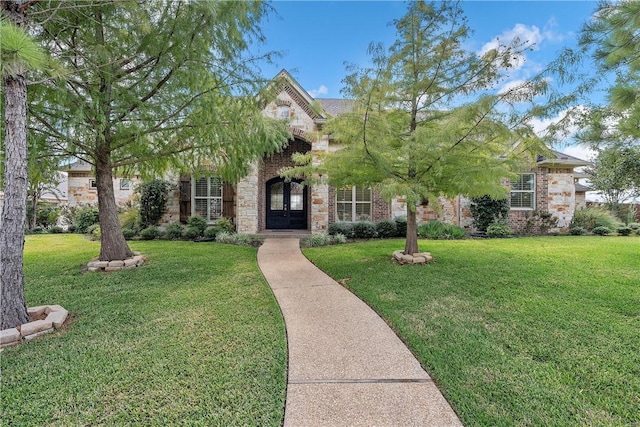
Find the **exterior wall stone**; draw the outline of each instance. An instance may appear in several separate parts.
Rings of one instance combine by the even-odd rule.
[[[572,219],[576,207],[575,194],[575,187],[573,173],[566,173],[566,171],[555,171],[549,174],[548,193],[548,211],[554,216],[558,218],[558,228],[568,228]]]
[[[239,181],[236,187],[236,207],[235,205],[236,216],[235,220],[236,224],[236,228],[239,233],[258,233],[259,206],[258,202],[259,198],[259,181],[258,174],[259,166],[256,162],[252,167],[250,173]]]
[[[97,205],[98,201],[97,194],[97,189],[91,187],[91,182],[96,177],[90,172],[70,172],[68,174],[68,189],[67,194],[69,206],[75,207],[78,206],[90,206]],[[135,186],[142,182],[139,178],[131,178],[129,188],[124,190],[120,188],[122,178],[113,178],[114,193],[117,205],[122,205],[128,202],[134,194]]]

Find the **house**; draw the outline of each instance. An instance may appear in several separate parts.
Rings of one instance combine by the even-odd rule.
[[[313,233],[325,232],[330,224],[337,221],[354,221],[365,219],[375,222],[406,214],[404,200],[399,197],[388,203],[371,189],[359,187],[333,188],[324,183],[305,186],[295,180],[288,182],[279,176],[278,171],[284,166],[293,166],[291,155],[295,153],[319,153],[334,150],[336,145],[322,129],[328,118],[349,110],[352,101],[340,99],[314,99],[284,69],[278,76],[281,85],[276,100],[265,106],[263,113],[269,117],[288,120],[293,138],[281,152],[264,158],[252,165],[251,172],[237,183],[226,183],[215,177],[182,176],[170,198],[163,222],[186,221],[190,215],[200,215],[212,222],[221,217],[233,218],[239,233],[258,233],[270,230],[303,230]],[[558,218],[558,228],[568,227],[576,207],[584,205],[586,187],[577,184],[575,168],[589,163],[554,150],[552,157],[539,157],[535,169],[521,173],[511,184],[509,223],[515,229],[521,229],[533,211],[546,211]],[[418,218],[420,222],[436,219],[469,228],[473,227],[468,198],[460,196],[452,200],[441,199],[442,208],[439,212],[427,206],[418,206]],[[69,191],[69,198],[78,197]],[[316,155],[313,162],[320,161]]]
[[[98,202],[95,174],[90,164],[79,160],[70,164],[62,170],[67,174],[67,187],[66,192],[67,198],[67,202],[70,207],[91,206],[97,206]],[[134,194],[135,186],[141,182],[140,177],[136,176],[131,178],[117,177],[113,177],[114,192],[117,204],[122,205],[126,204]]]

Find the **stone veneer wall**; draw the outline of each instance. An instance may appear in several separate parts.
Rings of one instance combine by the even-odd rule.
[[[250,173],[245,177],[239,181],[236,187],[236,217],[235,219],[237,232],[242,233],[256,233],[258,230],[259,206],[258,202],[259,198],[259,180],[258,178],[259,164],[255,163],[252,167]]]
[[[82,206],[97,205],[98,201],[96,188],[91,188],[90,183],[95,177],[92,172],[68,172],[68,184],[67,194],[69,206]],[[120,182],[121,178],[113,178],[113,182],[115,199],[117,204],[124,204],[129,201],[134,194],[135,186],[139,184],[142,180],[132,177],[129,190],[120,190]]]
[[[460,196],[452,199],[448,199],[444,197],[439,198],[441,208],[441,212],[428,205],[422,205],[417,207],[417,221],[418,225],[426,222],[435,220],[452,224],[462,227],[468,228],[472,227],[473,221],[470,209],[470,199]],[[391,212],[393,217],[400,216],[406,216],[406,203],[404,198],[398,198],[393,201]]]

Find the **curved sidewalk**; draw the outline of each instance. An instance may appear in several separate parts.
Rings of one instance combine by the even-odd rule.
[[[301,254],[298,239],[267,239],[258,252],[258,264],[271,287],[281,308],[287,329],[289,358],[288,381],[284,426],[462,426],[456,415],[419,363],[383,320],[368,306],[317,268]]]

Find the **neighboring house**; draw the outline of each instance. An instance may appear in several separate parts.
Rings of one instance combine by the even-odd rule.
[[[239,233],[258,233],[267,230],[306,230],[312,233],[323,233],[331,223],[338,221],[354,221],[365,219],[375,222],[406,214],[402,197],[387,203],[376,192],[360,187],[337,189],[324,184],[301,185],[299,181],[286,182],[277,172],[284,166],[293,166],[291,155],[296,152],[305,153],[319,153],[334,150],[336,143],[322,130],[327,118],[348,111],[352,101],[340,99],[313,99],[284,69],[279,75],[283,82],[276,99],[263,109],[265,116],[289,120],[293,140],[281,152],[264,158],[252,165],[251,172],[236,184],[225,183],[215,177],[182,176],[169,201],[163,223],[186,221],[190,215],[200,215],[212,222],[221,217],[233,218]],[[567,228],[577,206],[584,206],[587,188],[577,183],[576,167],[587,165],[588,162],[557,152],[550,158],[539,158],[535,169],[520,174],[511,184],[509,223],[515,229],[521,229],[534,211],[548,212],[558,218],[558,228]],[[441,199],[442,208],[440,212],[426,206],[418,206],[418,218],[420,222],[436,219],[469,228],[473,227],[469,207],[471,201],[461,196],[451,200]],[[86,187],[74,195],[71,189],[72,178],[70,173],[69,201],[86,196]],[[86,180],[91,175],[82,175]],[[320,161],[316,155],[314,162]]]
[[[67,202],[70,207],[87,206],[97,206],[98,201],[95,174],[90,164],[83,161],[77,161],[67,166],[63,171],[67,174]],[[130,178],[115,177],[113,180],[116,203],[120,205],[126,204],[130,200],[134,193],[135,186],[142,182],[138,176]]]

